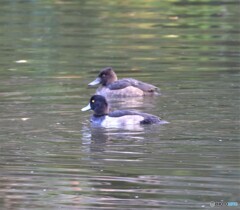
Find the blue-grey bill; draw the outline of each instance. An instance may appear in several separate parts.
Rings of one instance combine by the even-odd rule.
[[[81,109],[81,111],[86,111],[91,109],[91,107],[89,103],[87,106]]]
[[[164,120],[160,120],[162,121],[158,124],[169,124],[170,122]]]
[[[94,86],[100,84],[101,80],[98,76],[95,80],[88,84],[88,86]]]

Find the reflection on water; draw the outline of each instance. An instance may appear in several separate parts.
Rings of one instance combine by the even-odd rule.
[[[83,126],[82,129],[82,142],[83,144],[87,149],[88,152],[104,152],[106,146],[107,148],[108,144],[114,143],[114,140],[117,139],[120,141],[129,141],[130,139],[137,140],[141,140],[145,139],[141,136],[144,130],[143,127],[138,130],[137,128],[134,133],[133,131],[130,132],[126,130],[127,129],[122,130],[111,128],[105,128],[89,126]],[[87,146],[88,146],[90,147],[88,149]]]
[[[160,96],[146,96],[144,97],[130,97],[126,99],[126,98],[117,98],[108,99],[109,104],[111,108],[111,110],[116,110],[120,109],[121,110],[128,109],[132,109],[140,111],[145,108],[151,109],[152,108],[155,106],[156,106]],[[151,101],[151,103],[148,102]]]
[[[239,56],[238,1],[158,1],[154,0],[124,1],[73,1],[9,1],[0,2],[0,48],[1,52],[0,85],[0,166],[0,209],[194,209],[209,208],[211,201],[239,201],[239,77]],[[96,91],[86,86],[104,66],[113,66],[120,78],[130,77],[153,84],[161,88],[161,96],[154,97],[119,99],[111,99],[110,104],[113,110],[120,109],[131,109],[156,115],[172,123],[166,126],[144,126],[136,130],[95,128],[89,122],[90,113],[84,114],[80,110]]]

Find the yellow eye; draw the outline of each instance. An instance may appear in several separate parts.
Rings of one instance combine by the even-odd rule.
[[[90,101],[93,103],[96,101],[94,100]]]

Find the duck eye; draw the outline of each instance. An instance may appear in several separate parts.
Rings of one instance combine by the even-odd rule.
[[[93,103],[96,101],[94,100],[90,101]]]

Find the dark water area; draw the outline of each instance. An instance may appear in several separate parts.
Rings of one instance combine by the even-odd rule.
[[[239,0],[221,1],[179,0],[159,1],[155,0],[109,1],[60,0],[26,1],[3,0],[0,4],[0,173],[0,209],[169,209],[227,209],[226,202],[239,202],[239,120],[240,116],[239,103],[239,51],[240,47],[239,32]],[[161,89],[161,96],[112,100],[111,104],[113,108],[138,110],[160,116],[171,123],[166,125],[140,126],[134,129],[98,128],[91,126],[89,119],[92,112],[81,112],[81,108],[87,105],[89,98],[95,93],[95,88],[88,88],[87,84],[95,78],[100,70],[107,66],[113,66],[119,78],[130,77],[156,85]],[[223,207],[210,207],[210,202],[223,202]]]

